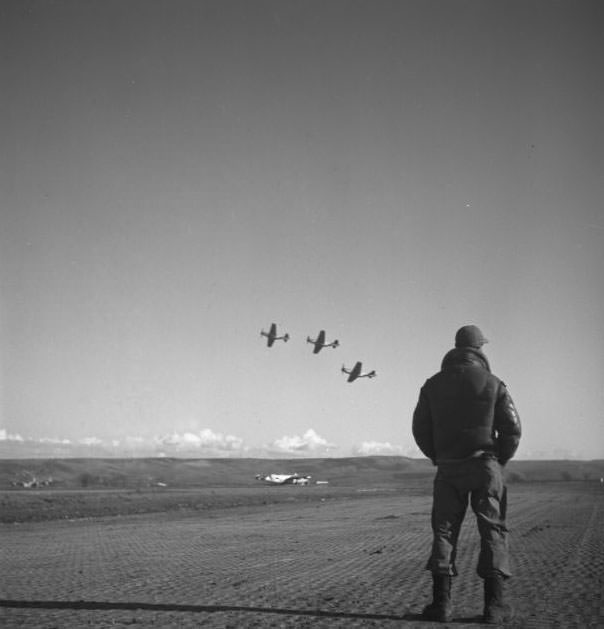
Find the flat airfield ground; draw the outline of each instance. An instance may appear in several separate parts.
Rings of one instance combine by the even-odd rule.
[[[0,627],[79,629],[83,627],[207,627],[218,628],[279,627],[443,627],[420,620],[421,609],[431,598],[431,578],[423,568],[430,546],[430,496],[390,491],[299,501],[300,492],[318,492],[318,487],[277,487],[272,490],[287,493],[292,502],[213,509],[201,512],[190,509],[160,513],[0,525]],[[604,488],[593,482],[520,483],[509,486],[510,543],[515,576],[508,589],[516,608],[516,618],[505,626],[517,628],[569,628],[604,627]],[[482,581],[474,574],[479,548],[474,516],[469,510],[461,533],[458,563],[460,573],[452,588],[455,618],[450,627],[481,627]]]

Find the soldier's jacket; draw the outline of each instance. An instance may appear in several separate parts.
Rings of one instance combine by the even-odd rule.
[[[456,348],[447,353],[442,362],[441,371],[427,380],[421,389],[419,399],[414,412],[412,428],[415,441],[423,453],[436,464],[451,462],[483,455],[493,455],[503,465],[515,454],[521,434],[521,424],[512,399],[504,383],[491,373],[487,358],[481,351],[470,348]]]

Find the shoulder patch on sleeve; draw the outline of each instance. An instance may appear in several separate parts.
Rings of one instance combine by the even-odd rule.
[[[518,424],[519,422],[519,417],[516,409],[514,405],[511,401],[509,401],[507,407],[508,412],[514,424]]]

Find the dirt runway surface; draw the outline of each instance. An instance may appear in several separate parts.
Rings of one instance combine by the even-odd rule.
[[[422,622],[419,613],[430,597],[431,575],[423,569],[430,546],[430,497],[392,493],[354,498],[226,509],[208,513],[190,512],[1,525],[0,627],[79,629],[83,627],[209,627],[216,628],[289,627],[441,627],[447,625]],[[604,627],[604,490],[596,483],[514,484],[509,491],[509,522],[514,575],[508,588],[516,608],[516,618],[506,626],[517,628],[569,628]],[[474,515],[469,511],[461,533],[458,563],[460,574],[454,581],[452,593],[456,616],[450,627],[479,627],[482,607],[482,581],[474,574],[479,550]]]

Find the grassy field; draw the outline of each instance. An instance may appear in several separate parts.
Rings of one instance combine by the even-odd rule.
[[[430,495],[434,469],[428,461],[397,457],[358,457],[354,458],[293,459],[276,460],[256,459],[36,459],[0,460],[0,521],[5,523],[62,519],[86,518],[171,511],[188,509],[205,512],[220,508],[287,503],[303,503],[350,497],[364,497],[379,493],[399,493],[407,495]],[[505,470],[509,484],[566,482],[599,483],[604,473],[604,461],[512,461]],[[328,481],[324,484],[306,486],[269,486],[257,481],[254,475],[269,472],[310,474],[313,481]],[[36,486],[24,488],[33,481]]]

